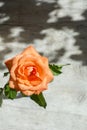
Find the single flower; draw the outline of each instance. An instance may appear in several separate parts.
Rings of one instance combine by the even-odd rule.
[[[42,56],[35,50],[33,46],[30,46],[28,47],[21,53],[10,59],[5,61],[5,63],[10,73],[9,84],[10,88],[15,89],[17,91],[19,91],[28,96],[35,94],[40,94],[42,91],[47,89],[48,87],[48,83],[52,81],[53,79],[53,75],[49,67],[48,60],[47,58]]]

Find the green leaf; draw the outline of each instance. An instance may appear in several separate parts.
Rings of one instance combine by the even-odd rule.
[[[50,68],[54,76],[56,76],[62,73],[62,71],[61,71],[63,67],[64,66],[69,65],[71,64],[61,65],[49,64],[49,68]]]
[[[0,107],[1,107],[3,100],[3,88],[0,88]]]
[[[15,89],[10,88],[9,84],[6,84],[4,90],[5,96],[10,99],[12,99],[16,98],[17,92]]]
[[[61,68],[62,70],[62,66],[60,66],[52,64],[53,65],[49,64],[49,68],[50,68],[54,76],[55,75],[56,76],[62,73]]]
[[[3,76],[4,77],[8,75],[9,73],[10,72],[5,72]]]
[[[42,93],[41,93],[38,95],[34,94],[29,97],[39,105],[42,107],[46,108],[47,104],[44,97]]]

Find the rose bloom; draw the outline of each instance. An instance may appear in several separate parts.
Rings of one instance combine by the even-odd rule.
[[[48,60],[47,58],[42,56],[35,50],[33,46],[30,46],[28,47],[21,53],[10,59],[6,61],[5,60],[5,65],[6,65],[10,73],[9,84],[10,88],[17,90],[15,91],[20,91],[24,94],[28,96],[34,94],[40,94],[42,91],[47,89],[48,87],[47,88],[48,83],[52,81],[53,79],[53,75],[50,69],[49,68],[48,64]]]

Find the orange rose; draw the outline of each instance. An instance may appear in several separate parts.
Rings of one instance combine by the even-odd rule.
[[[10,73],[10,75],[9,84],[10,88],[16,89],[17,91],[21,91],[23,94],[28,95],[36,94],[40,94],[41,91],[42,93],[42,91],[47,89],[47,84],[51,81],[53,80],[53,75],[50,70],[48,64],[48,60],[47,58],[40,55],[38,53],[33,47],[34,46],[30,46],[27,48],[21,53],[17,55],[13,58],[6,61],[5,62],[6,65]]]

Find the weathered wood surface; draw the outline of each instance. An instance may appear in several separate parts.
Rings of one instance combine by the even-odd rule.
[[[64,64],[67,63],[71,63],[71,66],[64,67],[63,72],[59,77],[55,77],[54,82],[49,85],[49,90],[44,92],[48,104],[46,110],[40,107],[28,98],[20,98],[13,101],[4,99],[3,105],[0,109],[0,130],[20,130],[18,129],[25,130],[87,130],[87,0],[63,0],[65,1],[57,0],[35,0],[14,0],[16,1],[8,0],[2,0],[0,3],[0,86],[3,87],[8,78],[3,78],[3,74],[6,70],[4,64],[4,60],[13,56],[23,50],[27,45],[33,44],[40,53],[44,55],[48,56],[50,62],[56,63],[60,63]]]

